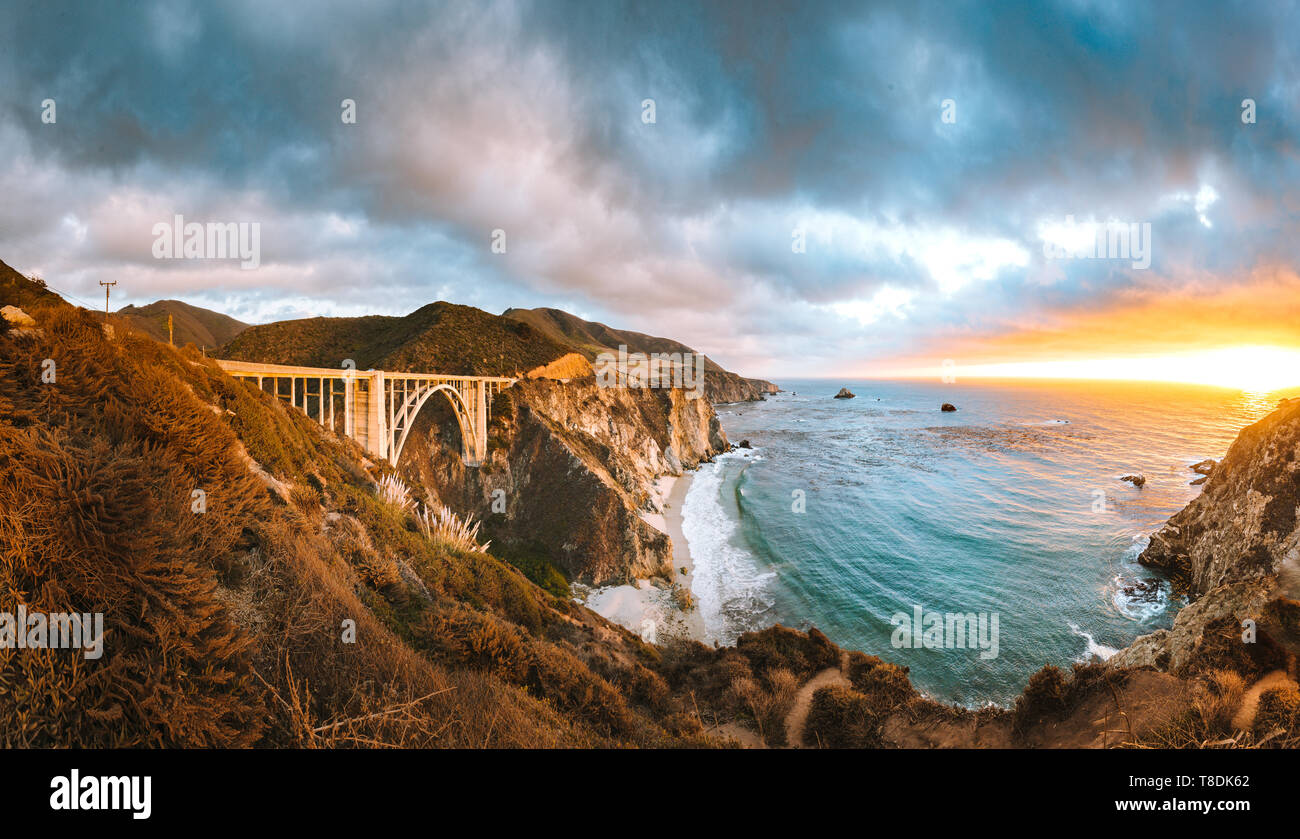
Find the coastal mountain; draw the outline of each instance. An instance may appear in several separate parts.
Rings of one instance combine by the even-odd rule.
[[[435,371],[444,374],[518,376],[561,359],[572,351],[569,347],[517,320],[495,316],[473,307],[435,301],[403,317],[373,316],[342,318],[315,318],[277,322],[249,327],[221,349],[221,358],[279,364],[337,368],[348,358],[360,369]]]
[[[519,309],[510,308],[502,316],[526,323],[556,341],[567,345],[590,360],[594,360],[601,352],[617,353],[620,346],[625,346],[629,353],[695,354],[695,350],[677,341],[609,327],[601,323],[587,321],[562,310],[550,308]],[[777,391],[776,385],[763,380],[745,378],[724,369],[705,355],[704,367],[705,373],[704,389],[707,398],[714,403],[754,401]]]
[[[172,340],[179,347],[191,342],[201,348],[214,349],[225,344],[246,329],[248,325],[224,314],[175,300],[160,300],[144,306],[127,305],[113,314],[113,322],[124,322],[131,328],[139,330],[160,341],[168,341],[168,316],[172,316]]]

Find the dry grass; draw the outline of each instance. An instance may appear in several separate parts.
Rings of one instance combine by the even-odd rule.
[[[35,611],[103,612],[107,631],[102,659],[88,662],[78,651],[0,649],[0,743],[9,746],[549,747],[696,742],[677,702],[650,709],[592,670],[562,633],[577,634],[551,597],[478,546],[457,551],[420,534],[409,515],[377,500],[350,442],[334,440],[269,396],[230,379],[205,360],[128,334],[108,342],[92,317],[67,306],[35,312],[44,334],[0,339],[0,543],[0,610],[13,611],[19,601]],[[625,660],[613,670],[623,682],[653,686],[642,665]],[[57,384],[40,383],[43,359],[57,360]],[[191,492],[207,492],[207,513],[191,512]],[[655,721],[668,716],[674,735]],[[250,470],[250,455],[266,472]],[[472,538],[474,525],[456,522]]]
[[[376,493],[383,502],[391,505],[404,512],[414,510],[415,502],[410,496],[409,489],[396,474],[390,473],[384,475],[378,483]]]
[[[486,553],[491,543],[478,543],[479,522],[474,522],[472,516],[462,519],[446,505],[436,504],[431,507],[427,505],[421,505],[416,515],[416,522],[425,537],[450,549],[471,552]]]

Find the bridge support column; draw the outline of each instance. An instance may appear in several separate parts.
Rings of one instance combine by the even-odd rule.
[[[377,371],[369,376],[369,390],[367,404],[367,447],[371,454],[386,459],[388,451],[387,403],[384,372]]]
[[[470,457],[472,465],[480,465],[485,457],[486,453],[487,419],[487,382],[479,381],[474,383],[473,420],[474,447]]]
[[[355,381],[349,373],[344,379],[344,434],[349,438],[355,439],[356,433],[353,423],[353,412],[352,408],[355,388]]]

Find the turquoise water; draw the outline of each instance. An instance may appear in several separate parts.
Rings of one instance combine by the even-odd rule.
[[[782,380],[787,391],[764,402],[718,406],[720,419],[732,443],[748,439],[754,448],[731,453],[699,469],[684,506],[684,529],[697,565],[693,585],[711,638],[729,644],[740,632],[779,623],[800,628],[816,626],[840,644],[907,665],[916,687],[934,697],[971,706],[1012,701],[1030,674],[1048,662],[1062,666],[1113,652],[1138,636],[1169,625],[1181,603],[1158,574],[1135,564],[1147,536],[1198,493],[1189,464],[1222,456],[1241,428],[1268,413],[1286,393],[1252,394],[1217,388],[1141,383],[933,383]],[[895,647],[893,616],[923,611],[998,616],[997,657],[951,645]],[[1118,479],[1136,471],[1148,479],[1140,490]],[[858,395],[850,401],[831,398],[842,385]],[[940,413],[943,401],[958,405],[957,413]]]

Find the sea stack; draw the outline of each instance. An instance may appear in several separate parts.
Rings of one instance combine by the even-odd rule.
[[[941,412],[953,412],[958,411],[956,407],[950,403],[945,402],[941,406]]]
[[[1141,487],[1146,483],[1146,478],[1140,474],[1123,475],[1120,480],[1130,482],[1136,487]]]
[[[855,398],[855,394],[849,391],[846,387],[842,387],[838,393],[833,397],[837,399],[848,399]]]

